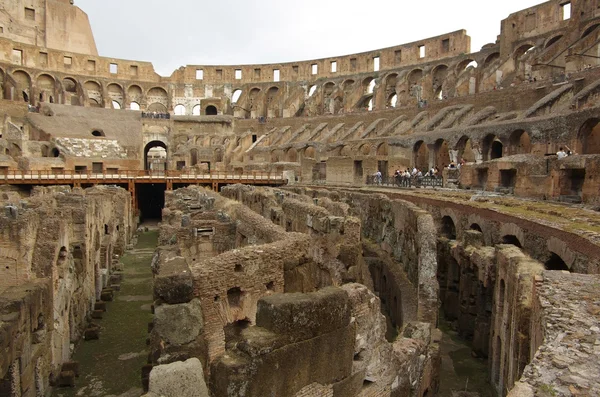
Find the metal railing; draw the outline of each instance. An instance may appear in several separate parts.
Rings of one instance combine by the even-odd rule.
[[[108,171],[97,172],[93,171],[57,170],[32,171],[10,170],[0,171],[0,183],[18,183],[42,181],[127,181],[168,180],[175,182],[180,181],[267,181],[280,182],[284,181],[282,173],[257,172],[243,173],[220,171],[205,172],[189,170],[183,171],[176,171],[172,170],[160,171],[122,170],[112,172]]]

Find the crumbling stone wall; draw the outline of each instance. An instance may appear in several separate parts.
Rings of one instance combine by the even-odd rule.
[[[40,358],[31,368],[28,361],[21,361],[21,368],[30,371],[21,378],[19,387],[13,386],[14,396],[48,390],[49,382],[55,380],[62,364],[70,359],[71,345],[79,340],[88,321],[88,317],[113,271],[113,256],[123,252],[134,229],[130,195],[124,190],[114,187],[97,187],[84,190],[65,187],[47,188],[36,187],[30,197],[7,194],[4,200],[4,212],[0,217],[2,252],[2,281],[0,292],[10,295],[12,291],[38,291],[33,286],[46,282],[50,287],[47,297],[24,296],[20,308],[7,303],[2,308],[7,314],[26,309],[27,305],[31,305],[31,330],[23,329],[24,336],[35,334],[28,339],[15,339],[14,344],[8,340],[7,351],[22,351],[26,356],[35,350],[34,358]],[[50,312],[37,314],[36,307],[38,301],[50,308]],[[2,367],[1,375],[5,377],[9,367]]]

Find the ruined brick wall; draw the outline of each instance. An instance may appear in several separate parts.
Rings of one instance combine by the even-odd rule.
[[[9,288],[0,294],[0,313],[4,318],[1,329],[4,336],[0,343],[0,394],[7,396],[31,396],[44,395],[50,391],[49,382],[53,368],[52,363],[51,348],[53,329],[53,321],[52,286],[49,279],[32,281],[25,286],[18,286]]]
[[[438,283],[436,279],[437,266],[436,253],[436,233],[431,215],[406,201],[389,199],[385,195],[360,193],[342,189],[332,192],[325,190],[316,190],[299,188],[295,191],[341,201],[349,206],[349,214],[360,219],[362,238],[373,243],[393,260],[382,262],[393,265],[386,274],[396,274],[394,284],[390,285],[386,275],[384,283],[384,273],[379,273],[380,277],[379,281],[375,280],[376,288],[381,286],[381,291],[400,291],[402,297],[409,296],[416,291],[418,296],[415,313],[408,301],[397,297],[398,305],[408,304],[402,310],[404,321],[434,321],[437,317]],[[408,279],[413,288],[403,289],[399,288],[404,284],[401,279]],[[393,301],[394,294],[387,294],[389,301]],[[410,317],[413,312],[417,317]]]
[[[46,297],[40,298],[50,311],[40,319],[40,329],[32,325],[31,331],[23,330],[25,336],[29,332],[37,332],[31,338],[37,346],[29,348],[26,342],[21,349],[15,344],[21,343],[17,338],[12,345],[8,339],[8,349],[20,349],[28,354],[35,350],[34,358],[39,358],[38,362],[32,364],[41,375],[34,377],[28,361],[22,361],[21,366],[29,371],[21,377],[21,386],[15,393],[35,388],[46,390],[50,379],[56,376],[61,364],[70,358],[70,345],[79,339],[95,302],[99,298],[102,288],[108,284],[115,252],[121,252],[129,240],[134,229],[130,195],[120,188],[99,187],[86,190],[56,187],[52,188],[35,188],[29,198],[24,197],[16,203],[10,203],[16,196],[9,196],[4,204],[5,212],[2,216],[2,244],[7,247],[6,253],[16,252],[20,249],[28,250],[29,254],[20,256],[2,269],[8,274],[23,275],[23,277],[6,277],[2,290],[6,295],[13,291],[35,291],[34,286],[44,283],[51,286]],[[21,310],[30,304],[33,317],[36,307],[36,298],[32,301],[23,300]],[[12,241],[7,239],[15,232],[21,237]],[[7,313],[18,308],[7,305]],[[37,319],[31,318],[28,324],[37,324]],[[5,376],[7,369],[3,367],[0,375]]]

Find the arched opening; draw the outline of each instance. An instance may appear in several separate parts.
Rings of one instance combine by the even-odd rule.
[[[342,84],[342,89],[343,89],[345,93],[347,93],[352,90],[353,87],[355,83],[355,81],[351,79],[347,79],[349,80],[345,80]]]
[[[429,149],[426,144],[422,141],[418,141],[414,146],[413,150],[414,162],[414,166],[418,169],[426,172],[429,168]]]
[[[314,159],[316,158],[316,151],[314,147],[310,146],[306,148],[304,152],[304,156],[305,158]]]
[[[456,70],[457,75],[459,75],[465,71],[469,70],[470,69],[475,69],[478,67],[478,63],[475,60],[471,59],[466,59],[462,61],[457,65]]]
[[[502,237],[502,244],[503,244],[513,245],[519,248],[522,248],[522,245],[520,241],[517,236],[513,235],[506,235]]]
[[[105,137],[105,135],[103,131],[101,130],[93,130],[92,132],[92,136],[97,137]]]
[[[480,225],[476,223],[472,223],[470,227],[470,230],[477,231],[481,233],[483,233],[482,229]]]
[[[160,141],[151,141],[145,146],[144,153],[145,170],[156,172],[165,171],[167,170],[167,148],[166,144]]]
[[[121,110],[121,106],[120,103],[114,100],[112,102],[112,108],[116,110]]]
[[[238,89],[233,92],[231,101],[232,105],[233,103],[237,103],[239,99],[242,94],[242,90]]]
[[[370,99],[367,105],[367,109],[368,111],[372,111],[373,109],[373,98],[370,98]]]
[[[140,86],[136,85],[132,85],[128,88],[127,93],[129,101],[138,103],[138,104],[142,102],[143,98],[143,91]]]
[[[372,77],[368,77],[364,79],[362,83],[362,86],[364,90],[364,94],[372,94],[374,90],[375,86],[375,79]]]
[[[389,148],[388,144],[384,142],[377,147],[377,155],[380,156],[388,156],[389,152]]]
[[[395,108],[397,104],[398,98],[397,94],[393,93],[388,98],[387,103],[387,107]]]
[[[190,151],[190,165],[193,166],[197,165],[198,163],[198,150],[195,148]]]
[[[64,90],[69,93],[77,93],[77,84],[75,80],[71,78],[64,78],[62,82]]]
[[[435,166],[442,167],[445,165],[450,163],[450,158],[448,142],[443,139],[438,139],[435,144]]]
[[[317,86],[316,85],[312,85],[312,87],[311,85],[308,92],[308,96],[311,97],[314,95],[317,89]]]
[[[441,222],[441,226],[440,235],[447,238],[451,240],[455,240],[456,238],[456,228],[453,219],[449,216],[444,216]]]
[[[186,114],[186,108],[184,105],[180,104],[179,104],[174,107],[174,114],[180,116],[182,116]]]
[[[581,37],[583,38],[587,36],[596,30],[600,24],[593,24],[584,31]]]
[[[552,252],[550,257],[545,263],[545,269],[547,270],[562,271],[570,271],[569,267],[567,265],[562,259],[561,257],[556,254]]]
[[[22,98],[25,102],[29,102],[29,97],[31,89],[31,79],[28,73],[20,70],[12,73],[12,76],[17,83],[16,92],[21,92]]]
[[[558,41],[564,36],[561,35],[557,35],[559,36],[556,36],[547,41],[544,48],[546,49],[553,45],[554,44]]]
[[[94,81],[87,81],[84,85],[87,95],[89,99],[89,105],[93,107],[103,107],[103,101],[102,88],[100,84]]]
[[[585,154],[600,154],[600,119],[596,118],[593,118],[586,121],[582,126],[578,134],[578,144],[580,149],[578,153]]]
[[[130,110],[134,110],[139,111],[141,109],[139,104],[136,102],[131,102],[130,105]]]
[[[60,156],[60,152],[58,148],[53,148],[50,152],[51,156],[55,158]]]
[[[503,144],[494,134],[490,134],[486,136],[483,142],[484,160],[491,160],[503,157]]]
[[[210,105],[206,107],[205,112],[206,115],[218,115],[218,111],[216,107],[212,105]]]
[[[195,116],[200,116],[201,114],[201,106],[199,105],[195,105],[192,110],[192,115]]]
[[[448,67],[445,65],[438,65],[434,70],[432,75],[433,77],[432,83],[432,87],[434,95],[434,97],[441,100],[445,95],[443,87],[448,73]]]
[[[161,87],[152,87],[147,93],[148,112],[152,112],[163,113],[167,113],[168,97],[167,91]]]
[[[371,149],[371,148],[370,144],[364,144],[359,147],[359,153],[362,155],[366,156],[370,155]]]
[[[458,153],[457,157],[458,161],[464,160],[466,162],[476,162],[475,152],[473,151],[472,142],[470,138],[466,136],[462,136],[456,145],[456,149]]]
[[[484,62],[484,68],[488,67],[491,64],[495,61],[500,58],[500,53],[498,52],[494,52],[487,56]]]
[[[37,87],[40,92],[40,102],[44,101],[44,98],[47,98],[50,103],[50,98],[54,95],[55,87],[55,82],[54,78],[47,74],[43,74],[38,77],[36,83]]]
[[[297,149],[291,148],[286,152],[286,161],[289,162],[298,162],[298,154],[296,150]]]
[[[333,82],[327,82],[323,87],[323,93],[325,98],[330,98],[334,92],[335,88],[335,83]]]
[[[530,153],[531,149],[531,143],[529,134],[523,130],[516,130],[511,134],[510,139],[510,154],[526,154]]]

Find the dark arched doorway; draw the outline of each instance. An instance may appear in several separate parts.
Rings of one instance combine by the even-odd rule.
[[[167,159],[167,147],[165,143],[160,141],[151,141],[145,146],[144,153],[144,169],[148,171],[152,171],[153,173],[166,171],[168,162]]]
[[[208,106],[207,106],[205,111],[206,113],[206,115],[217,115],[218,113],[218,111],[216,107],[212,105]]]

